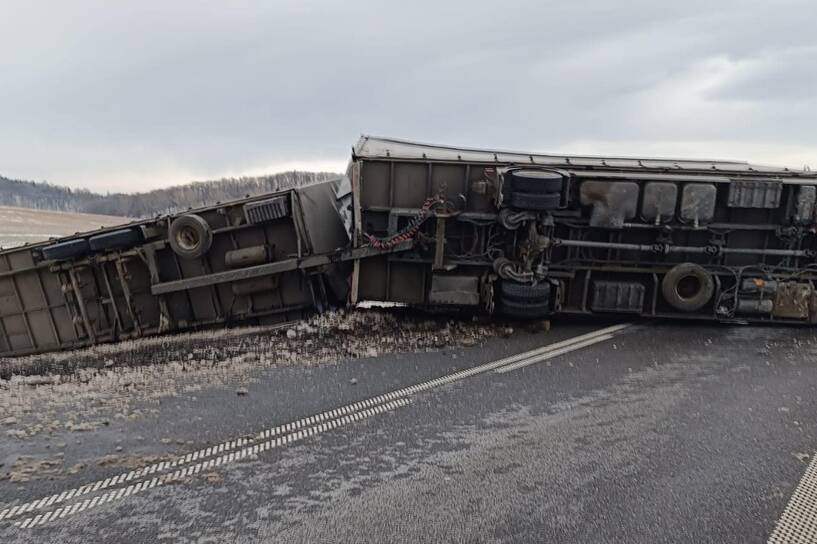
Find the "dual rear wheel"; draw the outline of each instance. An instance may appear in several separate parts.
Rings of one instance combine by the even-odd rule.
[[[549,283],[529,284],[518,283],[506,280],[500,280],[496,294],[496,307],[498,312],[506,317],[522,319],[528,319],[543,318],[550,314],[551,285]]]
[[[507,174],[509,187],[508,202],[511,207],[525,210],[544,211],[557,210],[561,205],[563,192],[565,184],[565,178],[561,173],[545,170],[523,169],[511,171]]]

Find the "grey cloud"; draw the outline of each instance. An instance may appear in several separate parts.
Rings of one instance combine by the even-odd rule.
[[[817,62],[817,46],[810,46],[768,51],[757,57],[735,64],[735,77],[711,93],[714,98],[725,100],[739,100],[759,102],[780,102],[789,103],[798,101],[817,102],[817,71],[813,70]]]
[[[558,149],[574,141],[665,142],[698,140],[712,142],[712,155],[719,155],[718,141],[767,142],[776,146],[817,146],[817,138],[812,134],[814,77],[808,69],[817,42],[810,24],[817,12],[812,2],[689,1],[685,2],[624,1],[420,2],[199,1],[155,2],[6,2],[0,3],[0,17],[5,22],[0,51],[0,174],[109,189],[137,190],[174,174],[204,177],[241,173],[284,162],[317,160],[342,162],[361,131],[434,141],[513,148]]]

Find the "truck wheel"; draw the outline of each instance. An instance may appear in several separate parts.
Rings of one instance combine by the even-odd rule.
[[[520,192],[512,192],[510,196],[510,203],[511,207],[521,209],[543,211],[555,210],[559,208],[561,201],[561,194],[555,193],[540,194]]]
[[[536,285],[526,284],[508,281],[501,281],[499,288],[500,295],[503,299],[521,302],[549,302],[551,290],[551,285],[547,283],[541,283]]]
[[[209,250],[212,244],[213,237],[211,228],[205,220],[199,216],[194,214],[188,214],[177,218],[171,224],[169,231],[169,242],[174,252],[181,257],[187,259],[193,259],[201,257]]]
[[[710,274],[702,267],[693,263],[682,263],[672,268],[664,277],[661,284],[663,297],[675,309],[686,312],[693,312],[698,310],[708,303],[714,293],[714,282]]]
[[[556,172],[536,170],[518,170],[510,172],[510,184],[513,191],[535,194],[549,194],[562,192],[564,184],[564,179],[562,175]]]
[[[545,283],[534,285],[505,280],[500,282],[497,289],[496,306],[497,311],[507,317],[525,319],[539,318],[550,314],[551,284]]]
[[[549,302],[520,302],[502,298],[498,301],[497,308],[502,315],[512,318],[525,319],[532,319],[545,317],[550,314],[550,307]]]
[[[94,236],[89,239],[89,243],[91,251],[99,251],[129,247],[137,245],[143,241],[141,234],[137,229],[123,229],[101,234]]]

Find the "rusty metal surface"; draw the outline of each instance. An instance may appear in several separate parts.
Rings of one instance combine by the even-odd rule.
[[[777,288],[773,308],[773,314],[778,317],[796,319],[808,319],[811,309],[813,289],[811,285],[807,283],[784,283]]]
[[[728,206],[732,207],[747,208],[758,208],[773,209],[779,206],[783,188],[782,183],[778,180],[737,180],[730,184],[728,199]]]

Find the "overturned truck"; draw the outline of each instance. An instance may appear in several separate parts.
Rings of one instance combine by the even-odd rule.
[[[450,308],[524,319],[561,314],[624,314],[657,317],[808,324],[817,322],[815,282],[817,176],[809,171],[755,166],[742,162],[541,155],[436,146],[364,136],[354,148],[347,174],[340,180],[251,198],[0,252],[0,355],[18,355],[236,322],[273,323],[295,319],[311,311],[368,300],[397,302],[424,308]]]

